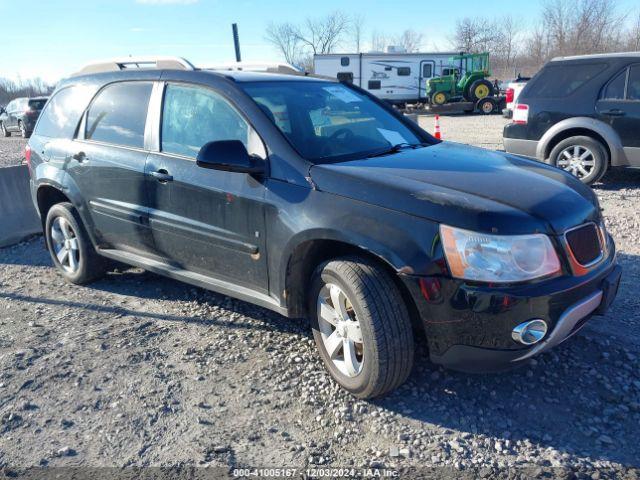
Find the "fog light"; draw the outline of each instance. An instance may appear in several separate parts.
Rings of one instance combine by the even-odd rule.
[[[547,331],[547,325],[545,321],[540,319],[535,319],[520,324],[513,329],[512,334],[512,338],[516,341],[525,345],[532,345],[537,343],[543,339]]]

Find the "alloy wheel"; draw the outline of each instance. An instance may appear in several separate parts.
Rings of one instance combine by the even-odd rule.
[[[578,145],[574,145],[566,148],[561,151],[556,162],[557,166],[572,174],[580,179],[587,177],[592,173],[596,165],[595,158],[593,152],[584,146]]]
[[[78,271],[80,264],[80,255],[78,239],[76,233],[70,223],[64,217],[56,217],[51,225],[51,236],[53,249],[58,261],[63,269],[67,272],[72,274]]]
[[[362,371],[364,360],[364,346],[360,323],[351,302],[343,290],[335,284],[326,283],[318,294],[317,313],[319,329],[326,352],[336,368],[344,375],[348,377],[355,377]]]

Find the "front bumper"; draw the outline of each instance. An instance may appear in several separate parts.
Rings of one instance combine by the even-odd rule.
[[[576,333],[592,315],[603,315],[616,296],[622,269],[615,263],[615,253],[611,252],[610,257],[597,269],[582,277],[565,276],[533,284],[507,287],[492,287],[475,285],[462,281],[445,277],[421,277],[403,276],[403,280],[411,293],[423,323],[428,341],[431,361],[456,370],[474,372],[484,372],[506,370],[512,368],[545,351],[556,346]],[[512,331],[518,324],[533,319],[542,319],[548,324],[548,331],[542,341],[529,348],[512,339]]]

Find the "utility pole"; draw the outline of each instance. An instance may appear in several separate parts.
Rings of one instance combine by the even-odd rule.
[[[241,56],[239,39],[238,28],[236,23],[233,23],[232,26],[233,37],[235,49],[235,53],[236,59],[237,62],[241,62]]]

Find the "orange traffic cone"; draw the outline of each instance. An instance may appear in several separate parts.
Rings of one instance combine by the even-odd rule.
[[[435,133],[434,135],[436,139],[441,140],[442,138],[439,120],[441,120],[440,119],[439,115],[435,115]]]

